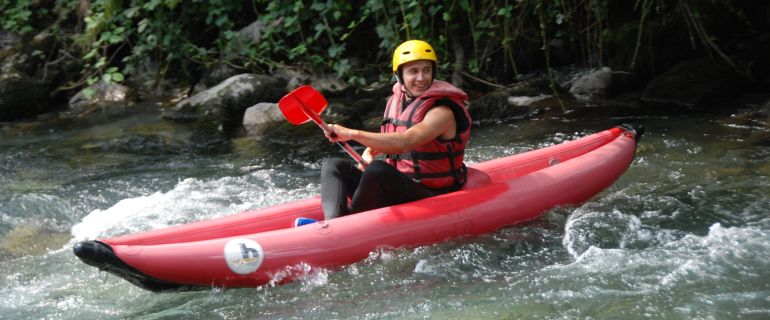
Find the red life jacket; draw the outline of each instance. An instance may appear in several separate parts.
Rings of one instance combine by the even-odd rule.
[[[439,101],[439,105],[444,105],[453,109],[455,115],[461,114],[466,119],[456,119],[458,131],[453,139],[444,141],[437,138],[411,151],[401,154],[386,154],[386,161],[427,188],[442,192],[458,190],[467,181],[467,169],[463,163],[465,146],[469,140],[471,119],[466,107],[468,97],[466,93],[445,81],[434,80],[430,88],[404,108],[405,94],[400,83],[396,83],[393,87],[393,95],[389,98],[381,127],[381,132],[403,132],[423,120],[427,112]],[[462,129],[460,120],[464,120],[465,125]]]

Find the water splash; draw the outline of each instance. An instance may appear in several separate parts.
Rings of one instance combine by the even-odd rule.
[[[269,169],[252,172],[244,176],[226,177],[210,180],[202,180],[194,178],[188,178],[181,181],[169,192],[158,192],[148,195],[125,199],[120,201],[110,208],[102,210],[96,209],[71,228],[71,232],[75,241],[107,237],[166,227],[173,225],[214,218],[242,211],[309,197],[316,192],[318,186],[311,183],[304,188],[294,189],[286,189],[278,185],[283,183],[285,173]]]
[[[580,253],[573,263],[545,267],[537,276],[537,288],[524,289],[540,292],[535,298],[554,302],[561,308],[569,309],[580,314],[601,314],[601,309],[611,304],[627,304],[624,308],[612,311],[615,316],[632,316],[635,310],[646,310],[651,317],[662,317],[709,318],[716,314],[718,318],[734,318],[743,315],[761,313],[770,314],[770,300],[766,299],[770,286],[766,280],[770,278],[770,257],[756,252],[770,252],[770,231],[748,227],[734,227],[726,228],[717,223],[711,226],[706,236],[688,235],[660,246],[638,249],[601,248],[592,245]],[[605,300],[603,306],[582,306],[578,311],[570,308],[589,299],[593,301]],[[522,280],[515,285],[531,286]]]

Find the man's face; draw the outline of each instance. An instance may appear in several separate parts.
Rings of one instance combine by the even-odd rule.
[[[406,63],[402,65],[402,75],[405,87],[415,97],[419,96],[429,88],[433,80],[433,64],[427,60],[419,60]]]

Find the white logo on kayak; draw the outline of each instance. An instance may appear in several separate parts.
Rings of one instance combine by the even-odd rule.
[[[262,247],[253,239],[232,239],[224,246],[224,257],[229,268],[234,272],[238,274],[248,274],[257,270],[260,266],[264,258],[264,253]]]

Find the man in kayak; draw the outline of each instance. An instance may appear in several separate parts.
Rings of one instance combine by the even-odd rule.
[[[393,87],[393,94],[388,100],[380,133],[352,129],[331,123],[327,138],[332,142],[354,140],[367,147],[362,156],[369,165],[361,169],[352,160],[335,158],[326,160],[321,169],[321,194],[323,210],[326,220],[355,213],[417,200],[460,189],[467,179],[467,169],[463,161],[465,148],[470,135],[471,120],[466,107],[468,97],[466,93],[445,81],[435,80],[437,61],[435,51],[426,41],[410,40],[399,45],[393,55],[393,71],[397,79]],[[295,225],[310,223],[315,220],[299,218]],[[385,160],[371,160],[379,154],[385,154]]]

